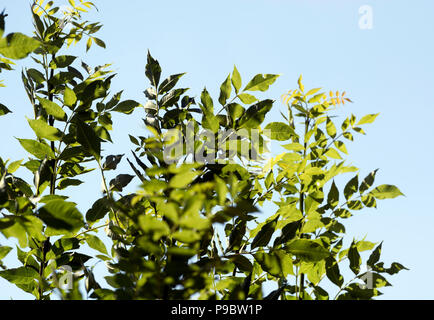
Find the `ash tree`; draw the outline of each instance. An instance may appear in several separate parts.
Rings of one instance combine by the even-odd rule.
[[[300,76],[297,88],[283,95],[284,108],[278,121],[265,123],[266,116],[276,103],[274,99],[257,99],[257,94],[266,92],[279,76],[271,74],[258,74],[244,84],[236,66],[221,84],[219,96],[213,98],[205,88],[198,97],[188,96],[188,88],[179,88],[177,84],[184,72],[164,77],[159,62],[148,52],[145,74],[150,86],[144,90],[143,101],[123,99],[122,91],[112,94],[109,88],[115,75],[108,64],[92,67],[81,61],[85,58],[67,54],[71,46],[84,41],[87,52],[94,44],[105,48],[105,43],[95,35],[103,25],[84,20],[83,15],[94,6],[91,2],[69,0],[71,11],[61,12],[53,1],[45,3],[39,0],[31,6],[34,29],[32,37],[17,33],[4,34],[6,13],[0,15],[0,71],[13,70],[14,60],[27,58],[35,66],[22,69],[22,80],[33,116],[25,120],[34,133],[33,137],[21,137],[16,140],[28,154],[28,160],[0,160],[0,234],[17,243],[16,248],[0,245],[0,260],[14,253],[20,265],[13,269],[1,263],[0,276],[41,301],[58,294],[63,299],[270,299],[293,300],[330,299],[372,299],[381,294],[380,288],[391,285],[387,277],[407,268],[396,262],[387,266],[380,260],[382,244],[362,239],[348,240],[344,224],[365,207],[377,207],[377,201],[403,195],[397,187],[390,185],[374,185],[377,169],[362,178],[358,168],[346,164],[346,144],[358,134],[364,134],[364,126],[374,121],[378,114],[369,114],[357,120],[353,114],[338,125],[335,116],[350,99],[340,92],[326,93],[318,89],[305,90]],[[109,133],[113,128],[112,115],[117,112],[130,116],[136,109],[143,114],[146,128],[141,135],[130,135],[132,153],[104,154],[104,145],[113,142]],[[85,174],[93,170],[99,171],[104,187],[104,193],[95,192],[93,205],[84,213],[68,197],[69,188],[80,188],[86,181]],[[106,284],[97,283],[91,264],[102,260],[107,268]],[[286,152],[269,158],[268,140],[278,141]],[[5,121],[13,108],[0,104],[0,121]],[[134,178],[142,183],[132,194],[124,190]],[[16,174],[27,169],[34,178],[27,181]],[[266,293],[265,282],[275,282],[276,290]],[[128,164],[129,172],[119,172],[118,165],[123,161]],[[339,181],[349,173],[354,176],[341,186]],[[85,245],[92,249],[93,255],[82,253]],[[272,204],[274,209],[269,215],[263,208]],[[66,288],[62,281],[69,278]]]

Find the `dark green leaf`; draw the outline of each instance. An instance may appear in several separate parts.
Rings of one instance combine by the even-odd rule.
[[[353,242],[351,245],[347,254],[348,258],[350,262],[350,268],[356,275],[359,273],[360,269],[361,261],[362,263],[361,258],[357,248],[357,245]]]
[[[5,114],[12,113],[7,107],[2,104],[0,104],[0,116],[7,115]]]
[[[39,209],[39,218],[47,224],[46,234],[47,236],[62,235],[76,232],[84,226],[83,218],[81,213],[78,210],[75,203],[63,201],[64,200],[54,200],[47,203],[46,205]]]
[[[110,183],[110,190],[118,191],[121,192],[125,186],[126,187],[129,184],[134,177],[134,176],[127,174],[121,174],[117,176],[116,177],[116,178],[111,180]]]
[[[177,83],[179,80],[185,73],[180,73],[182,74],[177,74],[169,76],[169,77],[162,82],[159,88],[159,94],[164,94],[174,88]],[[151,97],[148,96],[148,98],[153,99],[151,95]]]
[[[329,206],[333,209],[339,204],[339,192],[334,181],[333,180],[332,185],[328,194],[327,202]]]
[[[264,225],[258,233],[253,240],[251,244],[251,249],[253,249],[257,247],[263,247],[267,245],[271,239],[272,236],[275,230],[279,216],[276,217],[276,218],[269,222]]]
[[[156,87],[158,86],[161,74],[161,68],[157,60],[154,59],[151,55],[149,51],[148,51],[146,68],[145,69],[145,74],[155,88]]]
[[[105,161],[102,166],[103,170],[115,170],[122,159],[122,158],[124,155],[125,154],[121,154],[119,155],[110,155],[105,158]]]
[[[381,255],[382,243],[380,243],[374,250],[369,257],[367,261],[367,265],[371,267],[373,267],[379,260]]]
[[[340,288],[343,285],[344,279],[342,275],[340,273],[339,266],[336,260],[331,257],[330,257],[326,259],[326,274],[329,280]]]
[[[114,111],[126,114],[131,114],[134,110],[135,108],[140,106],[141,105],[137,102],[132,100],[127,100],[118,104],[113,110]]]
[[[86,221],[92,223],[97,221],[103,218],[108,213],[110,209],[110,205],[108,200],[106,197],[99,199],[93,204],[92,208],[87,211],[86,216]]]
[[[77,141],[81,144],[85,151],[94,156],[97,161],[101,160],[100,159],[101,147],[101,141],[93,129],[87,124],[79,120],[78,119],[75,123],[77,127]]]
[[[239,120],[239,128],[257,128],[264,121],[265,115],[271,110],[274,100],[263,100],[248,108],[247,110]]]
[[[357,175],[349,181],[346,185],[344,189],[344,195],[347,200],[349,200],[358,190],[358,175]]]

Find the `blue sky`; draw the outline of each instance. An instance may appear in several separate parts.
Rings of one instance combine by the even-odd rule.
[[[366,127],[367,136],[357,136],[356,141],[347,146],[350,154],[349,161],[361,169],[361,177],[379,167],[376,184],[388,183],[397,185],[406,196],[380,202],[377,210],[364,210],[358,213],[347,226],[350,236],[364,237],[376,242],[383,241],[383,260],[388,264],[396,260],[411,269],[389,279],[394,286],[383,290],[385,299],[433,299],[430,274],[434,259],[433,241],[431,237],[434,217],[429,201],[434,195],[431,187],[434,176],[430,166],[434,153],[432,146],[434,111],[432,107],[432,90],[434,86],[434,43],[432,38],[434,2],[429,0],[409,1],[394,0],[370,1],[348,0],[292,0],[148,1],[138,0],[120,1],[94,0],[99,10],[85,17],[91,21],[101,21],[104,25],[99,35],[107,44],[107,49],[93,48],[85,57],[83,47],[72,48],[73,54],[81,55],[88,65],[113,64],[113,68],[118,74],[112,85],[113,93],[125,88],[123,97],[145,103],[143,92],[148,84],[143,73],[148,48],[162,66],[164,75],[187,72],[179,84],[190,88],[190,95],[199,95],[204,86],[217,98],[220,85],[235,64],[242,75],[244,85],[257,73],[273,73],[282,75],[265,95],[277,100],[285,92],[296,87],[298,75],[303,74],[305,87],[322,87],[327,90],[345,90],[354,103],[342,109],[342,116],[352,113],[359,117],[369,113],[381,113],[375,123]],[[21,67],[31,62],[27,59],[17,65],[16,72],[1,73],[8,88],[0,88],[0,101],[15,112],[0,119],[0,156],[4,158],[21,159],[27,157],[14,137],[29,138],[33,135],[24,118],[32,113],[19,77]],[[127,133],[142,134],[142,111],[136,111],[132,116],[116,115],[113,138],[117,145],[107,147],[107,152],[127,153],[130,147]],[[30,34],[32,30],[28,0],[3,2],[8,12],[7,32],[18,31]],[[79,203],[80,209],[85,212],[99,194],[100,186],[98,175],[91,173],[84,190],[71,192],[71,198]],[[373,10],[373,29],[361,30],[358,25],[360,16],[358,10],[363,5],[370,5]],[[20,293],[16,288],[0,278],[0,299],[32,297]],[[279,102],[265,120],[269,122],[280,120],[279,110],[284,110],[284,106]]]

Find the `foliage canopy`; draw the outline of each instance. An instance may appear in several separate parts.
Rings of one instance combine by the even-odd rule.
[[[83,21],[82,15],[94,5],[90,2],[71,3],[70,11],[61,13],[52,0],[45,4],[40,0],[33,4],[32,13],[35,29],[33,38],[16,32],[4,36],[5,14],[0,15],[0,70],[11,70],[15,60],[31,56],[37,67],[23,69],[22,80],[34,115],[27,120],[36,137],[17,139],[29,156],[27,161],[0,161],[0,234],[17,240],[16,255],[22,266],[10,269],[1,264],[0,276],[39,299],[49,299],[55,291],[64,299],[83,299],[83,293],[79,284],[84,282],[88,298],[99,299],[370,299],[381,294],[379,289],[390,284],[385,276],[394,274],[406,268],[397,262],[387,268],[380,259],[382,245],[355,239],[346,247],[345,221],[365,207],[377,207],[377,201],[403,195],[397,187],[390,185],[373,186],[377,169],[362,179],[356,167],[346,165],[344,158],[348,153],[345,144],[357,134],[364,134],[363,126],[373,122],[379,114],[371,114],[358,119],[353,114],[337,126],[332,113],[350,100],[343,92],[323,93],[320,88],[305,90],[300,76],[297,89],[289,91],[283,98],[286,109],[279,121],[264,124],[265,118],[276,102],[271,99],[257,99],[256,92],[266,92],[279,76],[271,74],[258,74],[244,85],[236,66],[221,84],[219,97],[214,99],[206,89],[201,92],[200,101],[186,94],[189,89],[176,87],[184,72],[164,78],[159,62],[148,52],[145,74],[151,86],[145,90],[146,104],[122,98],[122,91],[111,95],[110,88],[114,75],[107,64],[93,68],[83,62],[80,69],[78,57],[66,54],[70,45],[85,41],[87,51],[94,44],[105,48],[104,42],[95,36],[102,24]],[[104,155],[103,145],[111,142],[112,116],[114,112],[130,115],[136,109],[142,109],[148,136],[129,136],[134,150],[129,158],[122,154]],[[82,176],[96,168],[101,175],[105,191],[84,214],[79,211],[76,204],[68,199],[68,189],[84,184]],[[108,287],[103,287],[96,281],[89,261],[105,261],[109,275],[105,277]],[[267,139],[281,142],[285,152],[267,159]],[[33,181],[29,183],[15,174],[21,166],[32,173]],[[134,178],[141,181],[140,189],[128,194],[123,190]],[[121,161],[127,161],[131,169],[130,173],[118,173],[117,167]],[[345,185],[338,186],[337,177],[349,173],[355,174]],[[8,246],[0,246],[0,261],[15,249]],[[277,289],[264,295],[266,281],[277,282]],[[60,280],[66,273],[72,274],[69,289],[65,289]],[[273,208],[273,214],[262,219],[261,208]],[[348,266],[352,276],[345,280],[340,268]],[[96,252],[90,256],[80,250],[86,244]],[[327,292],[322,285],[327,279],[336,292]],[[0,103],[0,117],[12,111]],[[107,237],[103,239],[98,231],[104,228]],[[114,172],[115,176],[110,181],[105,177]]]

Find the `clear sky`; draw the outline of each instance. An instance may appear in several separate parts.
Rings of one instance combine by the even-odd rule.
[[[101,21],[104,25],[99,35],[107,44],[107,50],[93,48],[83,59],[89,66],[111,63],[118,74],[112,85],[113,93],[125,88],[123,97],[145,103],[143,92],[148,84],[143,73],[148,48],[162,66],[164,75],[188,72],[179,84],[191,88],[190,95],[199,95],[204,86],[218,99],[217,90],[235,63],[245,83],[256,73],[270,73],[283,74],[265,95],[278,100],[286,90],[295,88],[298,75],[303,74],[305,87],[322,87],[326,89],[345,90],[354,103],[345,107],[342,114],[353,113],[358,117],[370,113],[381,112],[375,123],[366,127],[367,136],[357,136],[354,143],[347,146],[350,154],[349,161],[361,169],[361,177],[378,168],[376,184],[388,183],[397,185],[406,196],[379,202],[377,210],[365,210],[358,212],[347,227],[350,236],[363,237],[376,242],[383,240],[383,259],[387,265],[394,261],[399,261],[411,270],[389,278],[394,287],[383,289],[385,299],[433,299],[431,269],[434,262],[433,239],[434,213],[429,204],[433,196],[432,184],[434,177],[430,164],[434,156],[432,145],[434,113],[432,94],[434,87],[434,43],[432,33],[434,29],[434,2],[430,0],[407,1],[399,0],[299,0],[139,1],[93,0],[99,10],[85,17],[91,21]],[[17,65],[16,71],[0,74],[8,88],[0,88],[0,101],[15,113],[0,118],[0,156],[4,158],[21,159],[27,156],[14,137],[31,138],[32,133],[25,120],[32,112],[20,80],[20,69],[31,62],[27,59]],[[133,116],[118,115],[114,119],[115,124],[113,138],[117,145],[106,148],[108,152],[127,153],[130,147],[127,133],[143,134],[142,111],[136,111]],[[8,10],[7,32],[18,31],[30,34],[32,30],[29,0],[4,0],[0,5]],[[79,203],[79,207],[84,213],[101,191],[98,175],[88,174],[89,181],[80,192],[71,191],[71,198]],[[359,8],[363,5],[371,5],[373,12],[373,29],[365,30],[359,28]],[[0,299],[32,297],[18,291],[15,287],[0,278]],[[267,122],[280,120],[279,109],[284,111],[284,105],[277,103],[274,109],[266,118]],[[72,52],[83,56],[84,48],[74,48]]]

